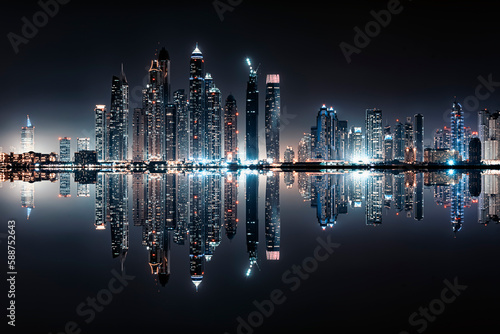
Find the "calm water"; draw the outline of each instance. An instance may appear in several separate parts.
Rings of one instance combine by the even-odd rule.
[[[16,328],[8,327],[12,333],[146,333],[152,331],[176,333],[297,333],[497,333],[497,310],[500,305],[498,254],[500,250],[500,173],[450,171],[431,173],[398,172],[275,173],[205,171],[192,173],[136,174],[115,173],[3,174],[0,191],[1,214],[4,228],[0,231],[2,255],[7,260],[7,221],[12,218],[16,223]],[[8,284],[2,283],[2,309],[10,301],[7,297]],[[2,282],[8,270],[4,264]]]

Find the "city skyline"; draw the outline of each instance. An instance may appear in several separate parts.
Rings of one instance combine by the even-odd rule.
[[[38,59],[44,65],[34,83],[44,97],[35,102],[28,99],[19,104],[14,98],[13,88],[20,86],[15,75],[11,75],[10,84],[2,87],[7,97],[4,108],[10,112],[5,115],[0,138],[1,145],[6,151],[11,146],[19,146],[18,140],[12,139],[19,120],[16,116],[29,114],[37,128],[37,143],[43,152],[55,151],[57,147],[49,128],[56,125],[69,131],[54,136],[89,137],[93,124],[84,115],[98,103],[109,105],[109,79],[123,62],[131,89],[131,111],[141,103],[139,86],[144,84],[145,67],[149,65],[158,41],[168,49],[172,60],[171,90],[188,88],[187,75],[188,61],[187,57],[197,40],[203,46],[204,55],[210,60],[211,73],[219,82],[218,87],[225,96],[231,92],[237,101],[245,101],[246,69],[244,61],[247,56],[261,66],[262,74],[280,73],[282,80],[282,106],[289,118],[282,134],[283,147],[290,145],[296,146],[300,136],[294,136],[306,131],[304,116],[314,113],[319,104],[333,105],[341,117],[348,114],[354,117],[349,123],[354,126],[363,125],[363,110],[375,107],[382,109],[389,119],[401,118],[397,115],[422,113],[426,119],[427,129],[424,140],[426,145],[432,141],[431,132],[440,127],[444,112],[450,109],[450,101],[454,95],[461,102],[470,96],[475,97],[475,88],[486,81],[497,83],[495,48],[488,48],[488,52],[476,52],[496,30],[492,25],[490,5],[486,2],[477,5],[478,15],[470,18],[466,2],[444,2],[437,4],[433,3],[432,12],[425,21],[419,20],[421,13],[429,7],[427,2],[405,4],[402,13],[393,17],[389,26],[381,31],[361,53],[352,55],[352,62],[347,64],[338,45],[342,42],[352,43],[355,26],[362,26],[371,19],[370,12],[383,9],[386,4],[382,2],[360,2],[357,7],[345,3],[339,9],[346,13],[338,23],[338,33],[330,37],[326,32],[298,45],[303,59],[300,66],[284,55],[293,53],[289,34],[282,34],[282,40],[270,42],[264,39],[260,25],[255,27],[255,39],[249,39],[236,33],[242,26],[251,22],[253,12],[263,16],[264,23],[277,18],[279,31],[296,31],[286,20],[297,14],[298,9],[277,4],[263,8],[257,4],[241,4],[231,12],[226,12],[222,23],[211,3],[192,3],[208,10],[202,21],[214,25],[214,36],[201,31],[192,31],[171,35],[160,32],[148,35],[132,53],[121,50],[112,51],[103,41],[91,48],[80,45],[65,45],[65,51],[78,55],[83,66],[74,70],[79,80],[78,85],[53,89],[61,73],[50,71],[55,80],[39,84],[48,69],[54,69],[54,64],[64,64],[66,60],[50,51],[42,52]],[[3,67],[4,74],[8,76],[12,68],[31,68],[32,64],[23,60],[41,48],[50,34],[55,34],[61,24],[74,20],[77,26],[68,25],[64,30],[80,35],[75,29],[82,22],[74,17],[81,12],[90,11],[90,7],[71,3],[61,9],[59,14],[28,44],[20,46],[18,55],[14,53],[6,38],[5,58],[10,67]],[[13,8],[7,28],[15,32],[21,22],[18,18],[28,14],[29,7]],[[493,90],[487,99],[479,99],[478,110],[485,108],[495,110],[500,103],[498,96]],[[318,59],[324,50],[330,56],[332,68],[326,73],[320,69]],[[304,22],[317,22],[316,5],[302,9]],[[165,7],[175,9],[181,22],[187,8],[182,4],[169,4]],[[467,15],[466,24],[451,29],[453,20]],[[314,25],[297,33],[302,40],[316,29]],[[471,30],[469,35],[449,34],[450,29]],[[323,74],[336,79],[319,86]],[[414,69],[398,70],[406,62],[415,63]],[[98,26],[86,33],[92,33],[111,24],[100,22]],[[465,45],[459,52],[453,52],[449,45]],[[465,110],[465,123],[473,118],[470,110]],[[65,95],[63,100],[48,102],[60,93]],[[421,26],[421,36],[416,35],[411,28]],[[263,93],[265,85],[262,79],[258,87]],[[440,44],[433,42],[445,37],[446,43]],[[363,14],[356,20],[349,13]],[[480,37],[468,37],[479,31],[481,26]],[[106,15],[108,8],[103,6],[101,15]],[[264,101],[261,97],[260,109],[264,111]],[[227,46],[220,40],[233,40]],[[238,124],[244,124],[242,112]],[[88,53],[95,48],[104,51]],[[483,89],[480,96],[485,96],[488,91]],[[124,6],[124,13],[132,10]],[[240,142],[245,135],[240,132]]]

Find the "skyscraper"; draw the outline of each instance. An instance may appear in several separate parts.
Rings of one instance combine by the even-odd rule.
[[[365,138],[365,145],[367,158],[373,160],[379,160],[383,159],[382,134],[382,110],[378,109],[366,109],[365,128],[366,133]]]
[[[165,159],[165,109],[163,85],[163,75],[158,60],[152,60],[150,69],[149,70],[149,82],[144,90],[143,103],[143,107],[145,111],[147,123],[146,140],[146,160],[160,161]]]
[[[266,246],[266,260],[280,260],[280,207],[279,188],[280,176],[278,173],[274,173],[266,176],[266,191],[265,214],[265,224]]]
[[[34,131],[35,127],[31,124],[29,117],[29,115],[27,115],[27,121],[26,126],[21,128],[21,153],[26,153],[32,151],[34,151]]]
[[[299,141],[297,153],[299,162],[305,162],[309,159],[311,159],[311,134],[309,133],[304,133],[303,137]]]
[[[210,89],[207,96],[207,108],[205,120],[205,153],[204,155],[207,160],[214,161],[219,161],[222,157],[222,107],[221,92],[214,84]]]
[[[184,89],[180,89],[175,91],[173,95],[173,99],[176,110],[177,122],[177,158],[180,160],[188,160],[190,156],[189,150],[190,146],[190,127],[189,108]]]
[[[330,146],[331,141],[330,116],[327,109],[326,105],[323,105],[318,112],[316,126],[315,142],[313,154],[313,158],[325,160],[329,160]]]
[[[141,162],[145,161],[145,151],[146,129],[147,131],[146,124],[147,124],[146,115],[143,108],[135,108],[133,114],[133,120],[132,124],[133,132],[132,158],[132,162]]]
[[[235,161],[239,158],[238,155],[238,142],[237,138],[238,134],[237,119],[238,114],[236,101],[234,97],[230,94],[226,100],[224,112],[224,158],[228,161]]]
[[[259,239],[258,222],[258,186],[259,178],[258,174],[252,174],[246,174],[246,238],[247,250],[249,257],[249,267],[245,276],[249,276],[254,266],[257,262],[258,248]]]
[[[390,127],[388,124],[384,129],[384,161],[386,162],[390,162],[394,159],[393,140],[393,136],[391,133]]]
[[[169,104],[166,106],[165,123],[165,161],[177,161],[177,110],[175,104]]]
[[[204,122],[205,112],[205,93],[204,62],[202,53],[196,43],[196,48],[192,53],[190,63],[190,82],[189,86],[190,90],[189,95],[190,125],[190,158],[196,160],[200,160],[204,158],[203,154],[204,152],[205,126]]]
[[[106,130],[106,105],[96,105],[94,110],[95,118],[95,146],[97,153],[97,157],[99,162],[106,160],[106,153],[105,149],[106,145],[106,138],[105,134]]]
[[[362,128],[360,127],[351,127],[351,129],[349,133],[349,152],[350,160],[353,162],[357,162],[363,158],[363,143]]]
[[[90,138],[86,137],[80,138],[78,136],[77,141],[77,150],[78,152],[82,151],[86,151],[90,150]]]
[[[110,109],[106,116],[106,126],[105,130],[106,138],[106,160],[115,161],[120,161],[127,160],[128,156],[128,130],[129,108],[129,88],[123,69],[123,64],[120,77],[112,76],[111,101]]]
[[[60,137],[59,139],[60,155],[59,161],[64,162],[70,162],[71,160],[71,153],[70,144],[71,138],[66,137],[62,138]]]
[[[271,159],[274,163],[280,161],[280,118],[281,114],[280,99],[280,78],[278,74],[272,74],[266,76],[266,87],[265,110],[265,123],[266,145],[266,149],[267,159]]]
[[[464,132],[464,117],[461,104],[454,100],[451,115],[451,149],[457,151],[462,160],[466,156],[466,152]]]
[[[289,163],[294,162],[295,158],[295,153],[292,146],[287,146],[284,152],[284,157],[283,161]]]
[[[424,140],[424,116],[421,114],[415,114],[414,117],[415,124],[414,131],[414,135],[416,154],[416,161],[419,162],[423,162]]]
[[[251,161],[255,161],[259,159],[258,119],[259,109],[259,102],[258,79],[257,72],[258,68],[254,70],[249,59],[246,59],[250,69],[248,83],[247,81],[246,100],[246,160]]]

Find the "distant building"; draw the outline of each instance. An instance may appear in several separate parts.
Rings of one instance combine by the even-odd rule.
[[[457,151],[453,151],[449,149],[438,149],[426,148],[424,151],[424,163],[449,164],[453,164],[459,161],[459,154]]]
[[[60,149],[59,160],[61,162],[70,162],[71,160],[71,138],[66,137],[62,138],[60,136],[59,141],[59,145]]]
[[[105,150],[106,144],[106,105],[96,105],[94,110],[95,118],[95,147],[98,157],[98,161],[106,161],[106,154]]]
[[[84,150],[82,151],[75,152],[74,159],[75,157],[75,164],[82,165],[98,164],[97,163],[97,151]]]
[[[34,131],[35,127],[31,124],[28,114],[27,118],[27,122],[26,126],[21,128],[21,153],[29,152],[35,150],[34,147]]]
[[[294,162],[295,158],[295,153],[292,146],[287,146],[284,152],[284,162],[288,162],[289,163]]]
[[[77,151],[86,151],[90,150],[90,138],[86,137],[82,138],[77,138]]]
[[[300,141],[299,140],[297,156],[299,162],[305,162],[309,159],[311,158],[311,134],[309,133],[304,133],[304,134]]]

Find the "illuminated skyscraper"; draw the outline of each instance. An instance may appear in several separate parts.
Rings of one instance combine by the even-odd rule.
[[[229,95],[226,100],[224,112],[224,158],[228,161],[235,161],[239,158],[238,155],[238,134],[237,119],[238,113],[237,108],[236,101],[233,95]]]
[[[366,132],[365,137],[365,142],[366,154],[369,159],[374,160],[383,160],[383,140],[382,117],[382,110],[378,109],[366,109],[365,128]]]
[[[152,60],[150,69],[149,70],[149,82],[143,92],[143,108],[145,112],[147,121],[146,140],[145,139],[146,146],[145,155],[147,160],[160,161],[164,160],[165,156],[165,112],[163,76],[158,60]]]
[[[60,178],[60,182],[59,197],[71,197],[70,182],[70,174],[68,173],[60,173],[59,178]]]
[[[176,109],[177,123],[177,156],[178,160],[188,160],[190,156],[189,150],[190,146],[190,129],[189,108],[184,89],[180,89],[175,91],[173,95],[173,101]]]
[[[281,114],[280,97],[280,78],[278,74],[272,74],[266,76],[266,87],[265,110],[265,123],[266,149],[267,159],[271,159],[274,163],[280,161],[280,118]]]
[[[393,146],[394,144],[393,139],[393,135],[392,135],[390,130],[390,126],[386,126],[384,130],[384,160],[385,162],[389,162],[393,160],[394,158]]]
[[[203,159],[204,150],[205,128],[204,120],[205,118],[205,92],[204,61],[202,53],[196,43],[196,48],[192,53],[190,63],[189,105],[190,115],[190,159],[199,160]]]
[[[21,128],[21,153],[25,153],[27,152],[34,151],[34,131],[35,127],[31,124],[28,114],[27,118],[27,122],[26,126]]]
[[[289,163],[294,162],[295,158],[295,153],[292,146],[287,146],[284,152],[284,157],[283,161]]]
[[[297,153],[299,162],[305,162],[309,159],[311,158],[311,134],[309,133],[304,133],[304,134],[300,141],[299,142],[298,147],[298,151]]]
[[[132,140],[133,138],[132,155],[132,162],[142,162],[146,160],[145,153],[146,125],[147,124],[146,115],[143,108],[135,108],[133,114],[133,120],[132,125],[133,133]]]
[[[424,118],[422,114],[415,114],[414,117],[415,124],[414,131],[414,136],[416,153],[416,157],[415,157],[417,162],[423,162],[424,142]]]
[[[220,90],[214,86],[210,89],[207,96],[207,108],[205,120],[205,159],[212,161],[219,161],[222,157],[222,103]]]
[[[35,183],[29,182],[22,182],[21,185],[21,206],[22,208],[26,208],[26,214],[28,221],[32,210],[35,206],[34,205],[34,187]]]
[[[224,222],[225,232],[228,239],[232,239],[236,235],[237,229],[238,217],[237,219],[238,197],[238,174],[234,173],[226,173],[224,180]]]
[[[97,152],[97,157],[99,162],[105,161],[106,157],[106,149],[105,151],[106,145],[106,105],[96,105],[94,110],[95,116],[95,148]]]
[[[90,150],[90,138],[86,137],[82,138],[77,138],[77,150],[78,152],[82,151],[86,151]]]
[[[114,76],[112,78],[111,95],[111,103],[109,112],[106,115],[106,126],[105,130],[106,142],[106,160],[113,161],[123,161],[128,159],[128,136],[129,102],[129,87],[123,69],[123,64],[120,77]]]
[[[459,155],[463,160],[466,156],[466,152],[468,146],[468,142],[466,148],[465,144],[464,127],[464,117],[461,104],[456,101],[454,101],[451,113],[451,149],[459,152]]]
[[[165,157],[166,161],[177,161],[177,110],[175,104],[169,104],[166,106],[165,125],[165,132],[166,130],[165,137],[166,142],[165,145]]]
[[[59,161],[64,162],[70,162],[71,160],[71,138],[65,137],[63,138],[59,138],[59,142],[60,152]]]
[[[404,129],[404,125],[397,119],[394,128],[393,139],[393,143],[394,159],[399,161],[403,161],[404,159],[405,148]]]
[[[363,141],[362,128],[360,127],[351,127],[351,129],[349,133],[349,156],[351,161],[353,162],[357,162],[363,159]]]
[[[249,77],[247,84],[246,97],[246,160],[255,161],[259,159],[259,149],[258,126],[259,104],[258,78],[257,73],[258,68],[254,70],[249,59],[246,59],[250,68]]]

